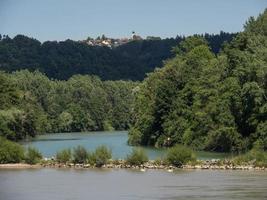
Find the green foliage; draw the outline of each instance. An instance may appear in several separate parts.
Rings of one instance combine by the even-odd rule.
[[[131,117],[131,110],[134,99],[134,95],[131,90],[138,84],[130,81],[101,81],[98,77],[92,76],[85,76],[77,75],[66,81],[49,80],[45,75],[37,71],[31,72],[25,70],[23,71],[18,71],[12,74],[0,73],[0,80],[6,88],[0,89],[0,102],[4,102],[0,107],[0,134],[8,139],[17,141],[25,138],[29,136],[33,137],[37,134],[55,132],[78,132],[82,131],[125,130],[129,128]]]
[[[196,160],[195,155],[194,157],[193,151],[189,148],[185,146],[179,145],[175,145],[177,146],[172,147],[167,151],[166,158],[166,162],[177,167],[179,167],[191,161],[191,162]]]
[[[146,40],[131,42],[113,49],[98,47],[93,47],[69,40],[62,42],[46,42],[42,44],[36,40],[20,35],[12,39],[6,37],[0,40],[0,68],[9,71],[26,67],[31,71],[24,70],[9,74],[0,72],[0,135],[15,141],[44,132],[94,131],[107,130],[121,130],[130,129],[128,143],[135,145],[172,146],[179,144],[184,144],[200,150],[225,151],[244,151],[252,147],[256,141],[266,150],[267,91],[267,62],[266,57],[267,45],[266,22],[267,10],[256,19],[252,18],[246,23],[244,32],[238,34],[232,41],[225,45],[220,54],[218,48],[223,41],[230,41],[233,35],[221,32],[219,36],[212,35],[196,36],[185,38],[158,40]],[[157,66],[161,67],[162,60],[168,58],[163,68],[157,69],[152,73],[148,74],[146,79],[141,83],[134,83],[130,81],[103,81],[96,76],[80,75],[70,76],[74,74],[97,74],[103,79],[142,79],[146,72],[150,72]],[[50,77],[65,81],[51,80],[46,76],[34,69],[39,69]],[[178,43],[178,47],[174,49],[175,54],[169,50]],[[84,162],[82,159],[77,161]]]
[[[114,131],[114,129],[111,124],[111,122],[106,120],[106,121],[103,122],[103,130],[108,131]]]
[[[216,130],[215,130],[208,135],[206,139],[206,148],[209,150],[220,152],[237,152],[241,150],[241,147],[238,146],[243,142],[239,141],[241,140],[241,135],[234,129],[232,128],[224,127]]]
[[[158,69],[151,73],[135,91],[136,96],[134,104],[132,125],[129,134],[129,143],[135,145],[172,146],[176,144],[185,144],[195,149],[225,152],[241,152],[251,148],[257,140],[266,150],[266,140],[267,100],[267,62],[266,58],[267,46],[267,36],[265,28],[267,23],[267,10],[256,19],[248,21],[244,32],[238,34],[230,43],[226,44],[219,55],[214,55],[203,38],[196,36],[187,38],[175,49],[176,55],[173,59],[166,61],[163,68]]]
[[[11,163],[17,163],[21,162],[24,158],[24,151],[23,147],[16,143],[9,141],[4,138],[0,136],[0,164]]]
[[[64,149],[56,153],[56,160],[60,163],[69,163],[67,162],[71,161],[72,157],[71,149]]]
[[[73,149],[73,162],[76,163],[83,164],[81,163],[86,163],[88,159],[89,154],[85,148],[81,146],[77,146],[77,147]]]
[[[58,129],[62,131],[66,131],[67,132],[71,130],[71,126],[73,122],[73,118],[72,114],[68,113],[70,112],[64,111],[58,116]]]
[[[240,155],[234,158],[233,158],[232,162],[236,165],[243,165],[252,164],[256,166],[263,167],[267,167],[267,152],[264,151],[260,149],[254,148],[253,149],[246,153],[247,154]]]
[[[31,118],[30,113],[25,112],[25,111],[14,108],[7,110],[0,110],[0,133],[7,138],[11,140],[17,140],[22,139],[26,137],[26,135],[34,136],[35,135],[35,131],[34,129],[35,127]]]
[[[178,36],[174,38],[133,41],[115,48],[111,48],[88,45],[79,41],[73,41],[69,40],[57,42],[55,41],[47,41],[42,43],[34,39],[21,35],[16,35],[13,39],[6,37],[0,40],[0,69],[7,71],[12,71],[26,69],[33,71],[38,69],[48,75],[48,77],[60,80],[66,80],[76,74],[85,74],[96,75],[105,80],[141,80],[145,77],[146,73],[151,72],[157,66],[162,66],[162,61],[174,56],[171,49],[185,39]],[[214,35],[207,34],[199,36],[207,39],[213,51],[217,54],[223,42],[231,40],[235,34],[221,32],[220,34]]]
[[[17,89],[6,74],[5,73],[0,71],[0,109],[4,109],[11,108],[9,107],[13,104],[17,104],[18,102],[19,96],[19,92]]]
[[[96,152],[93,152],[89,157],[89,162],[90,160],[91,164],[95,164],[98,167],[100,167],[108,163],[108,160],[112,158],[112,154],[111,150],[107,148],[108,147],[102,145],[102,146],[97,147],[95,151]]]
[[[126,159],[126,163],[130,165],[134,165],[139,166],[143,164],[148,161],[148,157],[143,149],[138,148],[134,148],[130,154],[128,155],[127,155]]]
[[[178,37],[175,39],[134,41],[113,49],[101,47],[92,47],[81,43],[68,40],[63,42],[46,42],[42,44],[38,41],[21,35],[12,38],[6,37],[0,40],[0,68],[7,71],[12,71],[26,68],[27,70],[17,71],[11,74],[0,72],[0,135],[16,142],[29,136],[33,137],[37,134],[59,132],[69,132],[115,130],[128,130],[136,113],[132,112],[133,104],[139,83],[128,81],[103,81],[93,74],[97,75],[103,79],[141,79],[156,66],[161,66],[162,60],[172,57],[171,48],[185,38]],[[221,43],[232,38],[233,34],[222,33],[218,35],[206,35],[197,38],[208,38],[212,48],[217,54]],[[149,143],[153,144],[155,139],[151,140],[148,136],[141,137],[141,131],[137,129],[131,129],[135,131],[131,143],[142,144]],[[142,120],[153,121],[147,114]],[[68,81],[60,81],[48,78],[64,79]],[[75,75],[84,73],[93,75]],[[46,74],[36,71],[36,68]],[[191,44],[187,43],[184,47]]]
[[[256,141],[253,143],[258,143],[258,145],[260,145],[263,150],[267,151],[267,121],[261,123],[259,123],[257,127],[256,131],[252,136],[252,141]]]
[[[141,137],[142,135],[140,131],[136,129],[132,128],[129,130],[128,139],[128,143],[132,145],[140,145],[141,143]]]
[[[179,48],[178,46],[173,49],[176,54],[180,54],[187,53],[189,52],[197,46],[206,45],[208,44],[206,40],[203,37],[199,36],[190,36],[183,41],[179,44]]]
[[[39,151],[39,150],[33,147],[28,147],[28,148],[25,154],[25,162],[29,164],[35,164],[39,163],[42,159],[42,155]]]

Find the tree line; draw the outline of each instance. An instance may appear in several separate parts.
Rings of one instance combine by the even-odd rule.
[[[138,84],[130,81],[101,81],[97,76],[80,75],[76,75],[65,81],[50,80],[47,76],[37,71],[31,72],[25,70],[15,72],[10,74],[2,72],[0,74],[0,134],[11,140],[18,140],[23,139],[28,136],[34,137],[36,134],[54,132],[70,132],[89,131],[112,130],[125,130],[129,128],[131,117],[131,109],[134,99],[132,90]]]
[[[256,19],[251,16],[244,26],[244,31],[238,34],[232,41],[225,45],[221,52],[217,55],[212,52],[206,40],[201,37],[187,37],[175,50],[175,57],[166,62],[163,68],[158,69],[151,73],[136,89],[134,108],[133,125],[129,133],[129,143],[135,145],[172,146],[178,143],[190,146],[198,150],[204,150],[226,152],[246,151],[254,145],[260,145],[263,149],[267,150],[267,10]]]
[[[90,46],[85,43],[69,40],[57,42],[58,41],[47,41],[42,43],[35,39],[20,35],[11,38],[6,35],[4,37],[0,36],[0,69],[9,72],[25,69],[32,71],[38,70],[51,78],[59,80],[66,80],[76,74],[82,74],[97,75],[103,80],[143,80],[147,72],[151,72],[157,67],[162,67],[162,61],[173,57],[174,53],[170,50],[186,38],[179,35],[175,38],[160,39],[133,41],[115,48],[102,47],[96,46]],[[207,39],[214,53],[218,53],[223,43],[231,40],[235,34],[222,32],[219,34],[206,34],[200,36]]]

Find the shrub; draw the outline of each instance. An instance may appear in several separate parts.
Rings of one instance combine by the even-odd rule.
[[[21,161],[24,157],[24,150],[22,146],[18,144],[7,140],[7,139],[0,137],[0,162],[1,164],[10,163],[17,163],[21,162]]]
[[[73,153],[73,162],[76,163],[86,163],[88,158],[89,153],[87,151],[84,147],[80,146],[76,146],[78,147],[74,148]]]
[[[56,160],[60,163],[66,163],[70,161],[71,159],[72,154],[71,156],[71,150],[69,149],[64,149],[56,153]]]
[[[139,165],[143,164],[148,161],[148,157],[145,152],[145,151],[139,148],[134,148],[130,154],[128,155],[127,155],[126,159],[126,163],[131,165],[135,165],[139,166]]]
[[[101,166],[106,164],[108,161],[108,160],[112,158],[112,154],[110,149],[109,149],[105,146],[102,145],[102,146],[97,147],[95,151],[92,156],[93,160],[94,158],[94,163],[95,163],[97,167],[101,167]]]
[[[189,148],[185,146],[180,145],[176,145],[168,150],[167,153],[166,158],[166,162],[175,166],[178,167],[183,166],[181,165],[185,164],[190,161],[194,161],[195,159],[195,157],[193,151]]]
[[[260,166],[260,167],[264,166],[267,167],[267,152],[264,151],[260,149],[254,148],[245,154],[237,156],[232,160],[233,164],[237,165],[241,165],[254,164],[256,166]]]
[[[25,162],[29,164],[35,164],[41,161],[42,157],[42,154],[38,151],[39,150],[33,147],[28,147],[25,157]]]

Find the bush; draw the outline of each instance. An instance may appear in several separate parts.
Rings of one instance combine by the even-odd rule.
[[[187,163],[187,162],[196,160],[193,151],[191,149],[185,146],[180,145],[176,145],[168,150],[167,153],[166,158],[166,162],[175,166],[178,167],[182,166],[182,165]]]
[[[132,154],[127,155],[126,159],[126,163],[131,165],[135,165],[139,166],[139,165],[143,164],[148,161],[148,157],[145,152],[145,151],[139,148],[134,148],[131,153]]]
[[[24,157],[24,150],[22,146],[18,144],[7,140],[7,139],[0,137],[0,162],[1,164],[10,163],[18,163],[22,161]]]
[[[71,159],[72,154],[71,156],[71,150],[69,149],[64,149],[56,153],[56,160],[60,163],[66,163],[70,161]]]
[[[87,151],[84,147],[80,146],[76,146],[78,147],[74,148],[73,153],[73,162],[76,163],[86,163],[88,158],[89,153]]]
[[[232,159],[233,164],[238,165],[243,165],[252,164],[256,166],[265,167],[267,167],[267,152],[264,151],[260,149],[254,148],[248,152],[247,153],[236,157]]]
[[[110,149],[109,149],[105,146],[100,146],[96,148],[95,152],[91,155],[93,160],[97,167],[100,167],[104,165],[108,162],[108,160],[112,158],[112,154]]]
[[[29,164],[36,164],[42,160],[42,154],[38,151],[39,150],[33,147],[28,147],[25,157],[25,162]]]

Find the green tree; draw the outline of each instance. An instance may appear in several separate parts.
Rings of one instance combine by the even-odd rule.
[[[0,109],[7,109],[17,104],[19,100],[19,92],[18,90],[12,82],[7,74],[4,73],[0,71]]]
[[[163,68],[159,69],[148,75],[146,79],[135,90],[135,97],[133,113],[133,120],[131,128],[129,132],[129,143],[135,145],[172,146],[176,144],[185,144],[199,150],[224,151],[242,151],[252,148],[254,142],[261,138],[258,142],[264,144],[264,130],[262,127],[267,119],[266,98],[267,84],[266,80],[267,74],[267,62],[266,58],[267,42],[267,36],[265,28],[267,21],[267,10],[256,19],[251,18],[245,26],[244,32],[239,33],[232,41],[225,45],[222,52],[218,55],[213,54],[206,42],[203,38],[196,36],[186,38],[174,49],[175,57],[165,62]]]
[[[209,150],[221,152],[233,152],[240,151],[242,147],[241,135],[234,129],[230,127],[222,127],[212,132],[208,135],[207,140],[206,148]]]

